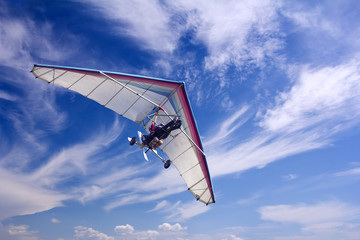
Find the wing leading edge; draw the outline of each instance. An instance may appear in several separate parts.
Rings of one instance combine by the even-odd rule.
[[[201,141],[186,92],[184,84],[185,83],[111,72],[104,72],[95,70],[35,64],[32,71],[35,77],[47,82],[55,84],[79,93],[84,96],[91,99],[125,117],[139,124],[142,124],[146,131],[151,123],[149,116],[155,108],[162,107],[168,115],[163,117],[164,122],[170,121],[172,115],[176,115],[180,116],[183,123],[181,129],[174,131],[172,135],[165,139],[161,149],[168,157],[177,169],[187,185],[189,190],[194,196],[198,200],[206,204],[210,204],[215,202],[210,175],[208,168]]]

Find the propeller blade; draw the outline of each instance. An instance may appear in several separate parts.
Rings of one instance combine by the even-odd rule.
[[[143,155],[146,161],[150,161],[149,160],[147,156],[146,151],[147,150],[143,149]]]
[[[139,139],[142,139],[143,134],[139,131],[138,132]]]

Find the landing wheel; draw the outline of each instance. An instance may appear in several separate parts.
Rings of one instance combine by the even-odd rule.
[[[136,143],[137,139],[136,137],[133,137],[130,142],[130,145],[134,145]]]
[[[170,167],[171,163],[170,159],[169,161],[168,159],[164,164],[164,168],[166,169]]]

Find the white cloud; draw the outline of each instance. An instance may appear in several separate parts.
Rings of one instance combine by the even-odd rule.
[[[0,66],[10,68],[10,71],[5,71],[1,78],[1,80],[5,87],[11,86],[7,93],[0,91],[0,98],[12,101],[11,107],[5,108],[5,111],[0,111],[1,115],[10,120],[11,127],[16,130],[19,137],[15,140],[8,138],[9,147],[2,152],[2,164],[6,165],[18,170],[26,166],[30,155],[43,153],[46,149],[46,145],[38,140],[49,132],[56,132],[64,128],[67,119],[66,114],[55,107],[55,95],[53,89],[48,89],[44,92],[44,84],[34,79],[29,72],[32,66],[38,59],[63,60],[70,56],[70,49],[74,54],[74,48],[69,47],[77,41],[71,34],[64,32],[61,36],[57,36],[51,24],[45,22],[37,23],[25,13],[21,16],[14,15],[9,10],[6,3],[1,3],[0,30]],[[63,44],[62,40],[65,40],[67,44]]]
[[[88,182],[78,188],[74,191],[74,195],[78,196],[77,198],[82,202],[90,201],[96,199],[105,197],[109,195],[124,191],[129,191],[133,190],[133,186],[139,182],[142,175],[148,173],[151,169],[145,166],[140,168],[139,166],[130,166],[128,167],[123,167],[119,169],[117,168],[110,172],[107,172],[105,175],[101,175],[93,178]]]
[[[276,21],[277,15],[278,4],[270,1],[253,2],[225,1],[227,2],[209,1],[182,1],[176,3],[179,7],[183,8],[188,15],[188,24],[196,30],[196,39],[204,43],[207,47],[210,54],[206,59],[206,68],[211,69],[232,64],[240,67],[249,61],[259,66],[266,56],[274,56],[274,52],[277,51],[282,44],[277,35],[278,31],[278,25]]]
[[[30,180],[32,179],[28,176],[20,174],[15,174],[4,169],[0,168],[0,179],[2,186],[0,189],[0,210],[1,214],[0,219],[2,220],[12,216],[28,214],[31,214],[48,210],[55,207],[62,206],[62,201],[72,198],[69,195],[60,193],[56,191],[43,188]]]
[[[31,175],[32,181],[36,182],[40,185],[53,187],[55,185],[78,174],[85,174],[92,158],[97,154],[102,151],[110,144],[118,138],[122,131],[122,127],[119,123],[118,119],[116,119],[112,127],[105,131],[101,131],[99,132],[84,143],[74,145],[66,149],[64,149],[59,153],[49,159],[47,163],[40,167]]]
[[[283,176],[284,179],[290,181],[295,179],[299,177],[298,176],[297,174],[290,174]]]
[[[97,154],[102,151],[106,150],[107,146],[117,139],[122,132],[122,127],[116,119],[113,125],[109,129],[98,132],[86,142],[63,149],[59,154],[56,154],[41,166],[31,172],[25,172],[25,168],[21,168],[15,172],[0,166],[0,181],[4,184],[0,189],[0,201],[1,219],[17,215],[31,214],[51,209],[55,207],[62,206],[64,200],[73,199],[78,199],[80,200],[87,196],[81,195],[79,197],[79,192],[86,194],[81,191],[67,191],[65,194],[61,189],[61,184],[76,177],[94,174],[104,166],[96,163],[96,167],[90,163],[98,158]],[[76,188],[82,189],[86,187],[86,183],[80,183]],[[31,160],[31,151],[29,157]]]
[[[181,35],[181,25],[173,20],[174,15],[176,15],[176,9],[170,4],[162,4],[158,1],[143,1],[139,0],[125,1],[120,2],[115,0],[108,1],[101,3],[98,1],[95,0],[91,1],[86,1],[86,5],[90,3],[99,11],[100,11],[102,16],[118,24],[112,24],[115,26],[116,34],[123,35],[128,35],[135,39],[139,40],[142,47],[153,50],[163,52],[171,52],[175,49],[178,40]]]
[[[359,121],[360,111],[360,76],[359,67],[360,65],[358,61],[354,61],[334,67],[327,67],[319,69],[310,69],[306,67],[301,70],[297,83],[293,86],[289,92],[284,92],[280,94],[277,100],[277,105],[273,108],[268,110],[260,124],[264,128],[271,131],[277,131],[292,132],[309,127],[314,126],[322,122],[329,121],[333,128],[342,123],[351,120]]]
[[[277,236],[282,233],[276,233],[274,239],[286,240],[287,239],[311,240],[322,239],[329,239],[333,240],[340,239],[357,239],[359,235],[358,221],[360,220],[360,207],[351,205],[338,201],[329,201],[325,202],[320,202],[316,204],[306,204],[284,205],[265,206],[258,209],[258,211],[261,215],[261,219],[281,223],[278,227],[282,229],[287,226],[299,226],[299,232],[297,233],[295,229],[292,231],[291,235],[283,234],[283,236]]]
[[[101,4],[95,0],[90,2],[102,16],[118,24],[113,24],[117,34],[128,35],[140,41],[140,46],[157,51],[170,53],[176,49],[179,39],[188,31],[195,31],[193,41],[204,43],[208,49],[209,55],[206,59],[206,68],[211,69],[218,67],[225,68],[232,63],[240,67],[250,60],[253,64],[261,65],[266,57],[276,57],[275,52],[282,47],[282,42],[278,36],[277,10],[280,6],[270,1],[250,2],[228,1],[224,2],[212,1],[167,1],[163,2],[157,1],[146,2],[133,0],[124,2],[112,1],[107,1]]]
[[[360,81],[359,62],[355,60],[338,66],[312,69],[308,67],[301,68],[298,77],[293,80],[294,84],[290,89],[279,94],[274,106],[267,109],[263,115],[258,115],[260,129],[252,133],[248,140],[236,141],[232,144],[218,144],[215,150],[209,148],[208,155],[209,166],[213,177],[228,174],[239,172],[255,167],[261,168],[272,162],[291,155],[323,147],[330,143],[335,134],[347,130],[360,122]],[[219,129],[227,129],[225,125],[228,121],[220,124]],[[240,128],[232,131],[232,135],[242,132]],[[230,119],[237,117],[235,113]]]
[[[0,28],[0,52],[2,53],[0,56],[0,63],[1,65],[24,71],[29,71],[34,61],[35,56],[43,59],[58,60],[63,60],[69,57],[70,55],[75,53],[73,48],[66,48],[72,44],[76,44],[77,40],[70,33],[64,34],[60,37],[55,32],[51,24],[46,22],[36,23],[30,18],[26,16],[16,17],[12,17],[8,11],[4,10],[5,13],[0,18],[1,23]],[[61,40],[67,41],[66,45],[62,44]],[[63,36],[67,36],[67,39],[63,39]]]
[[[282,205],[266,206],[262,207],[258,210],[261,215],[261,219],[273,221],[278,222],[297,223],[306,226],[305,230],[306,229],[310,229],[311,227],[324,226],[322,227],[329,226],[327,227],[335,226],[339,224],[342,225],[351,220],[360,220],[360,207],[356,206],[351,206],[347,204],[337,201],[330,201],[328,202],[321,202],[317,204],[311,205],[302,204],[292,205]]]
[[[0,90],[0,99],[3,99],[9,101],[14,101],[18,99],[19,98],[15,95],[13,95],[7,92]]]
[[[75,227],[74,235],[74,239],[79,240],[85,239],[100,240],[133,240],[146,239],[150,240],[161,239],[167,239],[168,234],[162,234],[155,230],[136,231],[133,226],[127,224],[125,225],[120,225],[115,227],[114,230],[115,233],[119,235],[115,236],[110,236],[106,234],[88,227],[80,226]]]
[[[170,204],[167,200],[164,200],[158,203],[157,204],[154,208],[146,212],[149,212],[147,213],[154,212],[168,209],[171,205]]]
[[[109,236],[104,233],[98,231],[91,228],[89,228],[81,226],[76,226],[78,227],[75,227],[74,235],[74,239],[79,240],[85,240],[89,239],[94,240],[114,240],[114,237]]]
[[[36,240],[40,239],[38,231],[33,231],[29,230],[30,226],[26,225],[10,225],[7,227],[9,235],[16,239],[23,240]]]
[[[20,20],[14,19],[8,19],[0,19],[2,24],[0,26],[0,50],[2,54],[0,55],[1,64],[6,66],[17,67],[23,69],[30,67],[31,58],[29,52],[25,50],[29,46],[30,36],[26,23]]]
[[[15,93],[9,93],[7,97],[13,101],[11,105],[5,107],[5,111],[0,111],[0,115],[9,120],[7,124],[2,125],[1,128],[11,127],[16,131],[17,137],[16,139],[9,137],[7,140],[10,147],[2,149],[1,153],[2,157],[1,161],[3,165],[9,166],[14,169],[20,169],[27,166],[31,158],[31,155],[42,155],[47,149],[48,144],[41,141],[46,134],[57,132],[65,128],[68,119],[66,113],[58,109],[55,103],[56,98],[53,89],[48,89],[47,93],[43,88],[45,86],[37,83],[30,75],[27,70],[28,75],[18,72],[19,76],[15,75],[14,77],[3,76],[4,84],[15,85],[17,89],[22,90]]]
[[[57,218],[52,218],[51,221],[53,223],[60,223],[60,220],[56,219]]]
[[[204,204],[200,202],[196,201],[192,201],[185,203],[181,203],[177,206],[169,211],[170,215],[167,218],[171,220],[178,221],[184,221],[196,216],[197,216],[211,210],[211,206],[207,206]]]
[[[356,175],[360,175],[360,168],[354,168],[349,170],[348,170],[335,173],[334,175],[337,176],[347,176]]]
[[[182,231],[187,229],[187,227],[184,227],[182,226],[178,223],[172,225],[168,223],[164,223],[160,225],[157,227],[161,230],[166,231]]]
[[[323,12],[325,8],[318,7],[304,10],[304,5],[302,10],[300,6],[294,7],[296,4],[291,7],[284,9],[282,12],[285,16],[293,20],[296,25],[300,27],[305,29],[315,31],[313,30],[319,31],[323,34],[325,33],[333,35],[340,32],[336,23],[331,21],[332,19],[328,18]]]
[[[122,235],[126,235],[133,234],[134,232],[134,227],[128,224],[124,225],[120,225],[115,227],[114,230],[117,233]]]
[[[244,239],[236,236],[237,235],[230,234],[230,238],[222,239],[223,240],[229,240],[227,239],[232,240],[242,240]]]
[[[163,169],[157,172],[151,176],[146,176],[147,181],[144,181],[144,176],[135,177],[126,181],[122,181],[122,187],[120,186],[116,188],[119,191],[125,191],[127,194],[117,196],[119,197],[116,200],[109,203],[105,206],[105,210],[110,210],[125,205],[156,200],[161,199],[167,196],[181,192],[185,191],[184,182],[178,174],[176,168],[170,168],[165,171]],[[166,184],[162,183],[166,182]]]
[[[205,141],[203,145],[208,146],[221,142],[224,144],[232,140],[228,138],[230,135],[232,133],[240,127],[246,122],[249,120],[249,116],[243,116],[247,111],[249,107],[250,106],[244,106],[239,109],[239,110],[232,114],[229,118],[222,122],[220,126],[216,126],[216,131],[211,130],[213,131],[211,132],[216,134],[212,135],[210,139]]]

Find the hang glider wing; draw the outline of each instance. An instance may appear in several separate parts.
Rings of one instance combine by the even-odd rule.
[[[178,82],[132,75],[94,70],[35,64],[32,70],[35,77],[50,83],[61,86],[79,93],[86,97],[91,99],[142,126],[147,131],[155,115],[152,115],[156,109],[162,109],[164,114],[160,117],[164,123],[169,122],[173,116],[180,116],[182,123],[181,129],[174,130],[170,136],[164,140],[163,144],[160,148],[168,157],[177,169],[187,185],[190,192],[194,195],[196,199],[206,204],[215,203],[214,196],[209,172],[203,148],[185,89],[184,83]]]

